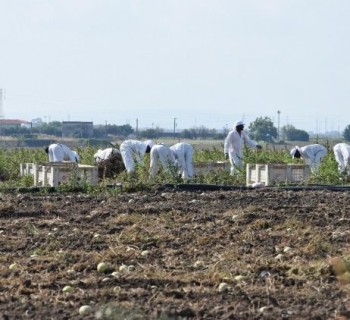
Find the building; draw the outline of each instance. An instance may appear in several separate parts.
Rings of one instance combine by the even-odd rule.
[[[12,128],[29,127],[30,129],[31,123],[30,121],[15,119],[0,119],[0,124],[1,128],[6,129]]]
[[[70,121],[63,121],[62,124],[62,137],[86,138],[90,138],[93,137],[93,122]]]

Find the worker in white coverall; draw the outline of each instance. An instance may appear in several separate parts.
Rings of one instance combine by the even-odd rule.
[[[224,150],[225,158],[229,160],[231,165],[230,172],[232,176],[238,171],[242,170],[243,166],[243,159],[244,145],[246,144],[251,147],[255,147],[261,150],[261,145],[254,141],[250,139],[248,135],[244,130],[244,124],[241,120],[234,123],[233,130],[230,131],[227,136],[224,143]]]
[[[123,161],[128,174],[135,171],[135,162],[139,163],[140,165],[143,161],[145,153],[150,153],[151,149],[155,144],[152,140],[148,140],[144,142],[136,140],[126,140],[120,144],[120,150]]]
[[[99,149],[94,155],[94,159],[96,163],[98,163],[104,160],[108,160],[111,157],[116,154],[120,154],[120,152],[118,149],[114,148],[108,148],[104,149]]]
[[[336,162],[338,163],[338,169],[340,173],[346,173],[349,177],[350,175],[350,145],[349,145],[345,143],[337,143],[333,148],[334,153]]]
[[[291,156],[298,159],[300,158],[305,160],[306,165],[309,165],[312,171],[315,172],[318,170],[322,159],[323,158],[325,157],[327,153],[327,149],[323,145],[317,144],[313,144],[311,145],[307,145],[303,147],[295,146],[290,152]]]
[[[49,145],[49,146],[45,148],[46,153],[48,153],[49,158],[49,162],[59,162],[66,161],[79,162],[80,160],[79,156],[76,151],[71,150],[70,148],[63,144],[58,143],[54,143]]]
[[[192,161],[194,150],[192,145],[191,144],[182,142],[183,143],[178,143],[170,147],[175,157],[176,164],[178,168],[178,174],[184,179],[191,179],[193,176],[193,166]]]
[[[151,148],[150,155],[150,175],[153,179],[155,177],[159,170],[161,165],[164,170],[166,170],[170,168],[175,166],[175,158],[173,153],[169,147],[167,145],[163,144],[156,144]]]

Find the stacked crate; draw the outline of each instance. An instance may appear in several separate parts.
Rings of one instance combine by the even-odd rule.
[[[92,185],[96,185],[98,182],[98,168],[94,166],[79,164],[75,162],[55,162],[49,163],[28,163],[20,165],[20,169],[21,175],[25,175],[29,174],[34,176],[34,186],[47,186],[56,187],[63,183],[84,183]]]
[[[289,184],[294,184],[306,182],[309,177],[310,173],[310,167],[306,165],[292,164],[247,164],[246,171],[246,185],[250,186],[257,183],[267,186],[272,186],[280,183]]]

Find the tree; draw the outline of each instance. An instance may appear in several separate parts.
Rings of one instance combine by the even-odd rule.
[[[282,130],[282,135],[284,139],[284,140],[293,141],[309,141],[309,135],[306,131],[298,129],[297,129],[292,125],[287,125],[283,127],[282,126],[281,132]]]
[[[346,141],[350,141],[350,125],[348,125],[344,130],[343,132],[343,136]]]
[[[163,131],[164,130],[158,127],[157,127],[154,129],[152,128],[144,130],[140,132],[140,136],[145,138],[148,139],[155,139],[160,137]]]
[[[249,134],[252,139],[260,141],[272,142],[273,140],[277,138],[278,134],[277,128],[275,127],[274,126],[272,120],[268,117],[258,117],[255,121],[250,124],[248,128],[249,130]]]

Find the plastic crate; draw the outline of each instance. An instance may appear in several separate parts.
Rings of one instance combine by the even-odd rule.
[[[246,171],[246,185],[250,186],[255,183],[260,183],[266,186],[271,186],[280,183],[285,183],[289,184],[294,183],[300,183],[308,179],[310,174],[310,167],[306,165],[290,164],[247,164]]]
[[[71,181],[75,183],[86,183],[92,185],[96,185],[98,182],[98,167],[94,166],[79,164],[72,162],[53,162],[51,163],[33,163],[21,164],[21,175],[30,174],[34,175],[34,186],[47,186],[56,187],[63,183],[68,183]]]
[[[194,168],[194,174],[205,174],[211,172],[216,172],[222,170],[229,170],[230,166],[229,162],[225,161],[209,161],[207,162],[196,162],[193,164]]]
[[[28,175],[33,175],[34,173],[34,163],[21,163],[20,166],[20,174],[21,176]]]

